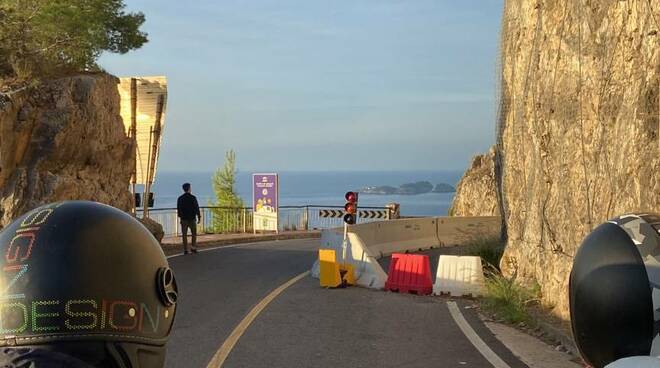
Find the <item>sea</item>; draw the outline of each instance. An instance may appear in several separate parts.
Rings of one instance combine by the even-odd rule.
[[[420,181],[428,181],[434,184],[445,183],[456,186],[463,173],[463,171],[397,171],[389,172],[367,171],[325,171],[313,172],[291,171],[278,172],[280,188],[280,206],[314,205],[319,206],[344,206],[344,193],[350,190],[357,191],[364,187],[386,185],[397,187],[402,184]],[[201,207],[211,205],[215,198],[212,186],[212,172],[185,172],[164,171],[158,172],[152,191],[155,196],[155,208],[176,208],[176,199],[182,193],[181,185],[186,182],[191,183],[193,192],[198,198]],[[446,215],[453,199],[455,193],[429,193],[416,195],[390,195],[360,194],[359,206],[382,207],[391,202],[400,204],[401,216],[441,216]],[[252,172],[237,172],[235,189],[247,207],[252,207]]]

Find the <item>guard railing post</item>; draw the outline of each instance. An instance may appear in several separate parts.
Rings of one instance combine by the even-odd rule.
[[[303,229],[306,231],[310,230],[309,229],[309,207],[307,206],[305,206],[303,216]]]
[[[205,233],[205,215],[206,209],[202,209],[200,212],[200,219],[201,227],[201,231],[198,232],[200,233]]]
[[[246,210],[247,212],[246,208],[243,208],[242,211],[242,217],[243,229],[243,233],[246,233],[247,228],[246,223],[247,217]]]

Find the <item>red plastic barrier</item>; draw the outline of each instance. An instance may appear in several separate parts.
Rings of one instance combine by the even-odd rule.
[[[385,284],[385,290],[397,291],[403,293],[407,293],[414,292],[420,295],[424,295],[431,294],[433,286],[429,260],[428,256],[424,255],[406,254],[394,253],[392,256],[388,274],[388,278]]]

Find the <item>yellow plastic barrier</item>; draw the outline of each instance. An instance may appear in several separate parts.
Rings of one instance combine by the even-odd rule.
[[[353,265],[346,263],[340,265],[340,274],[342,274],[342,279],[346,285],[355,285],[356,283],[355,273]]]
[[[336,261],[335,251],[330,249],[319,249],[320,287],[337,287],[342,284],[339,265]]]

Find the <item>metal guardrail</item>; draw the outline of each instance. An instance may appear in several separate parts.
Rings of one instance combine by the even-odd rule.
[[[200,207],[201,219],[198,229],[198,234],[235,233],[253,233],[253,213],[252,208],[208,207]],[[309,205],[305,206],[281,206],[278,213],[279,231],[318,230],[343,226],[343,218],[330,218],[320,217],[320,211],[330,209],[343,210],[343,206],[330,206]],[[165,236],[180,236],[181,228],[177,214],[176,208],[155,208],[149,210],[149,217],[163,226]],[[373,210],[386,211],[389,220],[389,209],[385,207],[360,207],[361,210]],[[383,220],[379,219],[358,218],[358,223],[365,223]],[[137,210],[137,216],[142,217],[142,210]]]

